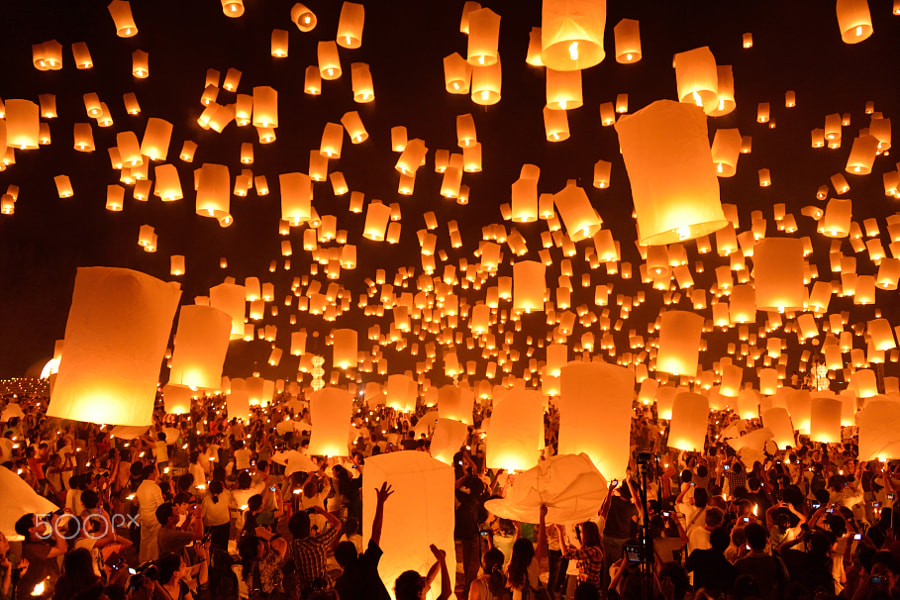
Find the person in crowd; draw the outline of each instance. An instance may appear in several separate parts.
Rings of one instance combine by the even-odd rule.
[[[693,585],[696,590],[702,589],[714,597],[719,597],[731,593],[735,576],[735,567],[725,558],[725,551],[729,544],[730,539],[727,531],[723,526],[718,526],[710,532],[710,549],[695,549],[688,557],[686,563],[686,571],[693,573]]]
[[[326,561],[328,554],[332,553],[340,532],[340,520],[317,504],[310,510],[326,519],[327,525],[315,535],[311,533],[310,515],[305,511],[298,512],[292,515],[288,523],[288,527],[293,539],[290,546],[291,556],[297,576],[298,588],[304,598],[317,588],[332,587],[332,582],[326,570]]]
[[[159,471],[155,463],[143,467],[143,479],[134,494],[134,501],[139,507],[140,543],[139,562],[142,564],[155,559],[159,556],[159,547],[158,538],[161,526],[155,512],[164,501],[162,490],[157,481],[159,477]]]
[[[231,514],[230,510],[231,498],[230,492],[226,490],[222,481],[214,480],[208,485],[208,491],[204,496],[200,507],[204,528],[209,534],[211,543],[221,549],[227,551],[231,524]]]
[[[768,535],[764,527],[757,523],[751,523],[745,527],[746,536],[750,550],[748,554],[734,563],[737,576],[748,575],[755,581],[761,600],[779,600],[786,588],[789,577],[785,564],[780,557],[767,553]]]
[[[343,570],[342,574],[335,582],[334,587],[342,600],[365,599],[388,600],[390,596],[378,573],[378,565],[383,552],[379,546],[383,526],[384,504],[393,492],[386,481],[376,492],[376,504],[371,533],[366,551],[362,554],[358,553],[356,545],[349,541],[339,542],[334,552],[335,558]]]
[[[52,585],[59,575],[59,558],[68,552],[67,543],[62,532],[62,520],[70,518],[60,511],[51,515],[37,515],[33,513],[25,514],[15,522],[15,532],[23,538],[21,560],[18,567],[26,566],[17,584],[17,599],[30,599],[38,584]]]
[[[424,577],[416,571],[405,571],[396,579],[394,588],[396,600],[424,600],[429,589],[431,589],[432,583],[439,572],[441,577],[441,588],[436,600],[448,600],[452,592],[452,586],[446,562],[446,552],[433,544],[429,547],[437,562],[429,570],[428,575]]]

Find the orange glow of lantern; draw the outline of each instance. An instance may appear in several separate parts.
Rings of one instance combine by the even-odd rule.
[[[847,44],[855,44],[863,41],[872,35],[873,31],[871,17],[867,0],[836,0],[836,12],[839,28],[843,42]]]
[[[548,68],[560,71],[580,70],[590,68],[602,62],[605,57],[604,44],[604,33],[606,21],[606,3],[589,0],[544,0],[542,4],[541,38],[542,46],[541,58],[544,65]]]
[[[718,108],[718,72],[714,56],[707,46],[675,54],[675,64],[677,91],[680,102],[691,104],[700,107],[708,114]]]
[[[130,4],[127,0],[113,0],[107,7],[115,25],[117,36],[123,38],[129,38],[134,36],[139,32],[132,15]]]
[[[690,452],[704,450],[709,417],[709,400],[701,394],[685,392],[675,394],[668,438],[668,447]]]
[[[640,61],[642,57],[639,22],[636,20],[626,18],[619,21],[614,28],[614,34],[616,54],[616,62],[623,64],[628,64]]]
[[[355,49],[360,47],[363,33],[365,16],[365,10],[364,5],[346,1],[342,5],[339,18],[337,32],[336,36],[337,44],[348,49]]]

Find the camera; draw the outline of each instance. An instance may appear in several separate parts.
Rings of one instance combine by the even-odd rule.
[[[670,511],[664,511],[661,513],[663,517],[667,518],[670,517],[671,514]]]
[[[723,470],[730,470],[730,465],[725,464],[723,468],[725,469]]]
[[[481,530],[480,533],[481,536],[485,537],[489,537],[491,533],[490,530]]]
[[[626,557],[626,561],[633,564],[640,563],[642,559],[642,551],[640,545],[636,544],[627,544],[623,546],[623,550]]]
[[[862,537],[863,537],[861,533],[858,533],[853,536],[853,539],[858,541],[862,539]]]
[[[879,585],[883,584],[883,578],[877,575],[873,575],[870,579],[870,582],[874,585]]]

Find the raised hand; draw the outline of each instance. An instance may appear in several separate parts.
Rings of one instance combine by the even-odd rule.
[[[390,495],[391,495],[395,492],[391,488],[391,486],[386,482],[384,482],[380,489],[376,489],[376,498],[378,503],[384,503]]]

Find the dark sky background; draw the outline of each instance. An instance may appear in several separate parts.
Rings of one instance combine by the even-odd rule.
[[[627,92],[631,113],[661,98],[676,99],[672,54],[708,44],[719,64],[733,64],[737,111],[708,121],[711,140],[716,128],[737,128],[753,138],[752,154],[741,156],[736,177],[720,180],[722,202],[738,205],[741,232],[749,228],[752,210],[762,210],[769,221],[767,235],[778,235],[771,206],[784,202],[805,235],[812,236],[820,279],[831,280],[828,259],[831,240],[815,234],[815,222],[799,214],[802,207],[816,203],[815,190],[843,170],[854,136],[870,121],[863,108],[868,100],[888,118],[898,109],[897,59],[900,55],[900,16],[892,16],[889,0],[870,1],[875,34],[852,47],[841,42],[833,2],[759,1],[609,2],[603,63],[583,73],[584,107],[569,112],[571,139],[554,145],[545,141],[541,112],[545,99],[544,72],[524,62],[530,28],[541,25],[541,2],[530,0],[483,2],[502,16],[499,47],[503,68],[502,100],[489,108],[444,92],[442,58],[454,51],[466,55],[466,36],[458,32],[463,1],[383,0],[367,2],[362,48],[340,51],[344,77],[323,83],[322,96],[303,94],[304,70],[316,60],[316,43],[334,38],[341,4],[333,0],[306,2],[319,18],[316,30],[302,34],[290,21],[291,1],[247,0],[243,18],[225,18],[218,0],[131,2],[139,35],[118,39],[104,1],[27,0],[0,4],[0,97],[37,100],[40,93],[56,93],[59,117],[49,121],[53,144],[31,151],[16,151],[16,164],[0,174],[0,192],[12,184],[20,187],[15,215],[0,215],[0,377],[17,376],[51,355],[55,339],[62,339],[77,266],[123,266],[182,283],[186,304],[229,277],[258,276],[275,284],[279,316],[260,322],[278,324],[277,344],[286,354],[278,369],[265,364],[271,343],[232,341],[225,367],[225,375],[296,378],[298,358],[289,356],[290,330],[301,327],[326,335],[334,326],[359,328],[361,352],[371,348],[364,331],[377,322],[386,333],[392,318],[365,317],[354,305],[377,268],[387,268],[389,283],[398,267],[421,268],[416,231],[424,227],[423,212],[434,211],[439,218],[438,245],[456,265],[462,257],[473,264],[483,226],[496,222],[519,230],[529,244],[528,259],[536,259],[546,222],[515,224],[503,221],[499,210],[524,162],[541,166],[540,192],[554,193],[576,178],[621,246],[623,260],[633,264],[634,279],[607,277],[605,268],[589,271],[582,257],[590,241],[578,243],[572,305],[587,304],[598,316],[602,308],[592,305],[594,284],[614,285],[609,317],[616,322],[615,295],[646,291],[647,302],[634,310],[615,337],[618,353],[627,352],[629,328],[643,336],[660,311],[662,294],[640,284],[630,188],[613,127],[601,127],[598,106]],[[315,184],[313,205],[320,215],[333,214],[358,249],[358,269],[341,273],[340,284],[352,293],[354,308],[331,324],[301,312],[292,328],[283,301],[293,279],[309,272],[310,254],[302,251],[303,226],[292,230],[291,271],[282,269],[278,173],[307,170],[309,150],[318,148],[323,125],[357,109],[371,137],[357,146],[344,137],[342,157],[328,167],[343,172],[351,189],[402,207],[402,235],[397,246],[362,239],[363,214],[348,213],[349,195],[335,197],[328,182]],[[167,161],[177,166],[186,198],[174,203],[136,202],[127,189],[124,213],[105,211],[106,185],[119,181],[106,153],[120,130],[143,135],[146,118],[156,116],[175,124]],[[196,125],[207,68],[242,70],[239,92],[249,94],[255,85],[271,85],[279,91],[277,142],[260,146],[254,128],[231,125],[220,135]],[[254,175],[266,174],[272,194],[231,199],[235,223],[228,229],[195,214],[191,172],[205,162],[227,164],[236,176],[241,142],[254,142]],[[468,206],[440,197],[441,176],[433,172],[435,149],[456,149],[456,115],[472,113],[483,152],[483,172],[463,175],[471,190]],[[887,250],[886,217],[896,212],[895,201],[883,195],[882,174],[897,167],[893,155],[879,156],[870,177],[849,176],[855,221],[878,217]],[[389,128],[403,124],[429,147],[428,163],[418,171],[414,195],[399,196]],[[613,26],[625,17],[640,20],[643,60],[630,66],[615,63]],[[852,115],[839,150],[811,149],[809,133],[834,112]],[[897,291],[877,291],[877,306],[854,306],[849,299],[833,299],[832,310],[849,310],[851,323],[873,319],[877,307],[897,325]],[[530,335],[534,346],[553,329],[542,313],[525,316],[511,346],[523,356],[512,372],[521,376]],[[64,70],[40,73],[32,66],[30,45],[52,39],[64,44]],[[376,98],[370,105],[352,102],[350,62],[370,63]],[[81,94],[95,91],[111,110],[115,126],[101,129],[85,115]],[[707,370],[737,336],[737,328],[709,333],[703,360]],[[75,122],[92,122],[96,152],[83,153],[72,150],[72,127]],[[401,372],[422,359],[383,345],[389,373]],[[592,188],[592,166],[599,158],[613,162],[610,190]],[[269,41],[273,27],[290,32],[289,58],[271,58]],[[136,48],[150,52],[150,78],[139,81],[131,76],[131,54]],[[84,40],[94,58],[93,70],[75,70],[70,46]],[[136,244],[143,223],[156,227],[159,251],[149,254]],[[711,286],[714,268],[728,259],[706,255],[704,274],[693,274],[699,288]],[[57,174],[70,175],[75,197],[59,200],[52,178]],[[185,254],[188,273],[175,279],[169,276],[169,255]],[[466,350],[463,342],[459,359],[480,362],[473,382],[485,377],[481,349]],[[801,348],[795,334],[779,332],[790,344],[789,372],[798,367]],[[755,123],[758,102],[770,102],[775,129]],[[451,249],[445,223],[451,219],[459,222],[464,246]],[[122,93],[135,92],[143,110],[139,116],[125,114]],[[186,138],[200,144],[192,165],[177,158]],[[770,168],[774,186],[762,190],[756,182],[758,168]],[[472,305],[484,298],[485,289],[455,290]],[[858,272],[874,274],[876,269],[864,253],[858,255]],[[500,275],[511,275],[510,251],[505,246]],[[786,90],[796,90],[797,108],[784,108]],[[547,269],[547,283],[555,293],[558,265]],[[439,351],[431,379],[444,381]],[[754,47],[742,49],[741,35],[753,33]],[[330,350],[309,340],[308,348],[330,357]],[[583,272],[590,272],[592,288],[579,287]],[[586,330],[579,326],[569,340],[573,347]],[[231,104],[235,95],[222,90],[218,101]],[[693,243],[688,244],[690,266],[698,257]],[[227,257],[229,268],[219,269],[219,257]],[[845,238],[842,252],[854,254]],[[677,308],[691,309],[686,297]],[[419,346],[435,337],[424,333]]]

